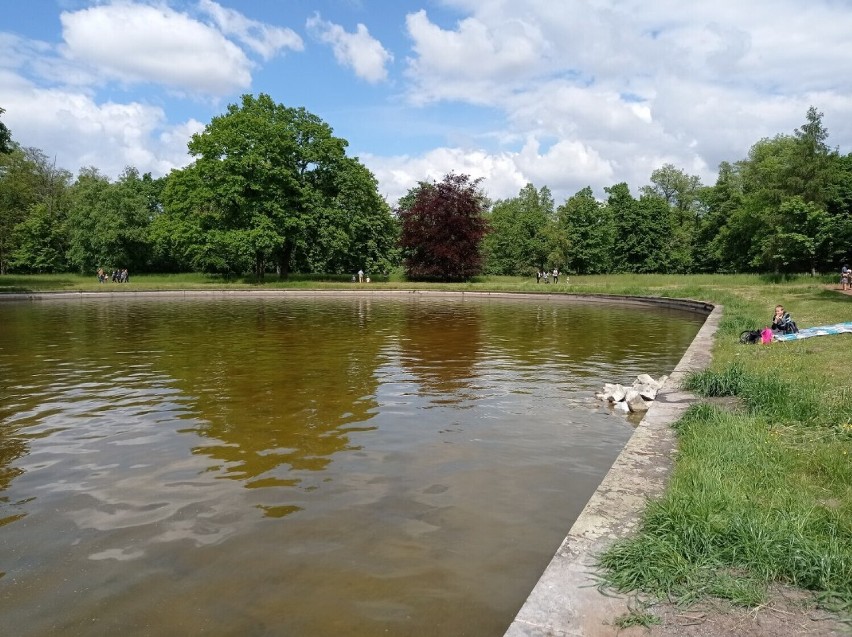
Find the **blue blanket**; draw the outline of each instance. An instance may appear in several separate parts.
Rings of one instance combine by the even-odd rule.
[[[845,322],[832,325],[803,328],[796,333],[792,334],[781,334],[772,336],[774,341],[788,341],[802,339],[817,336],[829,335],[845,333],[852,333],[852,322]]]

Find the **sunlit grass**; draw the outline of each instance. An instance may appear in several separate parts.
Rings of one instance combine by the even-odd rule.
[[[764,363],[753,370],[739,361],[692,376],[686,384],[690,389],[708,396],[739,396],[744,408],[735,412],[705,405],[693,407],[676,426],[679,436],[678,460],[665,497],[648,505],[639,535],[613,545],[601,558],[607,581],[621,591],[640,591],[686,604],[708,595],[751,606],[761,603],[770,582],[781,582],[818,592],[825,606],[847,613],[852,609],[852,405],[822,382],[819,366],[778,369],[777,364],[797,354],[785,344],[772,344],[782,354],[769,368],[760,345],[739,347]],[[852,345],[838,336],[834,347]]]

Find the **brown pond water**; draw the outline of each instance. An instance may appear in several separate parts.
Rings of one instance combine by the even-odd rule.
[[[592,395],[605,381],[631,382],[638,373],[665,374],[673,368],[704,320],[702,316],[660,309],[547,300],[304,299],[155,300],[130,299],[0,304],[0,633],[12,635],[473,635],[503,634],[581,509],[631,434],[631,424],[596,402]]]

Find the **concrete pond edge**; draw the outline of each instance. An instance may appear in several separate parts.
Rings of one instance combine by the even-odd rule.
[[[130,289],[93,291],[0,292],[0,301],[24,301],[136,299],[189,299],[196,298],[223,299],[247,297],[260,298],[314,297],[378,297],[439,298],[443,297],[524,299],[557,300],[635,305],[650,305],[706,314],[711,312],[713,305],[707,302],[685,299],[607,294],[580,294],[560,291],[529,292],[473,291],[417,289],[372,289],[359,284],[356,289],[278,289],[256,290],[251,289],[175,290],[134,290]]]

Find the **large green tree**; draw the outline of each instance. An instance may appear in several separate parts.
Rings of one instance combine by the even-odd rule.
[[[250,270],[260,277],[273,265],[284,276],[294,268],[307,271],[353,269],[357,264],[387,267],[395,230],[389,207],[378,195],[375,179],[357,160],[345,157],[346,140],[334,136],[330,126],[303,108],[287,108],[264,95],[244,95],[239,105],[229,105],[226,113],[213,119],[203,132],[192,136],[188,149],[196,161],[184,170],[171,174],[163,199],[172,224],[182,227],[184,240],[200,239],[201,243],[190,243],[181,259],[188,258],[198,269],[239,273]]]
[[[342,273],[363,270],[369,273],[389,272],[398,262],[398,246],[399,226],[388,205],[378,192],[378,183],[370,171],[355,159],[347,157],[340,161],[334,176],[333,196],[316,207],[311,222],[307,227],[304,248],[298,249],[294,255],[295,264],[301,270],[315,272]]]
[[[700,203],[699,195],[702,185],[699,177],[691,175],[669,163],[651,172],[651,185],[643,187],[642,194],[654,194],[662,197],[673,210],[675,215],[675,221],[680,225],[697,216]]]
[[[132,167],[127,167],[114,184],[94,167],[82,169],[71,189],[71,206],[69,215],[70,235],[69,261],[80,273],[93,273],[98,267],[115,268],[127,268],[133,272],[147,270],[150,262],[149,227],[154,214],[152,208],[151,191],[154,187],[151,183],[150,175],[144,178]]]
[[[733,265],[737,259],[737,254],[743,247],[738,248],[735,238],[730,235],[729,222],[737,211],[742,207],[743,197],[742,179],[737,167],[728,162],[722,162],[719,167],[717,182],[712,186],[703,188],[699,194],[705,214],[698,218],[693,246],[693,259],[696,270],[700,272],[730,272],[736,269]],[[744,248],[748,250],[749,241]]]
[[[681,264],[674,259],[672,238],[675,234],[667,202],[661,197],[644,194],[639,199],[635,208],[634,225],[635,231],[628,241],[630,270],[639,273],[662,273],[678,271]]]
[[[11,132],[3,122],[0,122],[0,154],[10,153],[13,147],[12,143]],[[0,106],[0,116],[6,111]]]
[[[479,186],[479,180],[471,180],[470,176],[450,173],[439,183],[421,182],[413,191],[412,196],[403,199],[403,204],[410,207],[398,209],[402,225],[400,243],[404,254],[406,273],[410,278],[436,278],[442,280],[464,280],[479,274],[483,266],[482,242],[488,230],[488,223],[484,216],[487,201]]]
[[[490,273],[503,275],[527,275],[547,267],[552,249],[550,238],[550,227],[554,222],[554,203],[550,190],[546,187],[537,190],[533,184],[529,183],[520,190],[517,197],[495,202],[488,217],[490,231],[486,237],[484,246],[487,256],[487,268]],[[552,264],[561,267],[562,262]]]
[[[848,264],[852,263],[852,153],[837,158],[834,175],[834,183],[830,199],[827,203],[827,208],[834,228],[832,232],[833,240],[833,247],[832,254],[826,256],[833,265],[842,262]]]
[[[793,152],[785,172],[785,180],[787,184],[787,191],[790,196],[799,196],[805,201],[823,207],[832,196],[836,173],[838,152],[827,145],[829,134],[822,120],[824,114],[812,106],[807,110],[805,123],[794,131],[794,141]]]
[[[622,182],[604,189],[607,195],[606,205],[614,228],[614,242],[612,256],[612,269],[617,272],[627,272],[632,271],[631,243],[633,235],[636,231],[634,219],[636,213],[637,201],[632,195],[627,182]]]
[[[615,228],[613,223],[611,207],[604,205],[594,197],[591,187],[585,187],[568,199],[557,211],[559,227],[565,234],[569,248],[565,265],[569,270],[581,274],[605,273],[612,269],[612,255],[615,238]]]
[[[773,230],[765,234],[757,248],[756,263],[762,269],[790,272],[816,271],[818,255],[825,254],[830,248],[832,226],[828,213],[819,205],[813,202],[807,202],[800,196],[788,197],[777,209],[769,211],[767,219]]]
[[[36,173],[37,200],[27,209],[25,217],[14,229],[13,234],[14,250],[12,254],[11,264],[15,271],[41,273],[68,271],[69,228],[68,224],[69,204],[69,192],[72,176],[69,171],[59,168],[41,152],[30,148],[30,158]]]
[[[20,225],[24,224],[36,205],[43,204],[48,207],[51,213],[59,213],[67,174],[54,168],[52,163],[40,150],[33,148],[22,148],[15,146],[10,153],[0,155],[0,274],[6,274],[13,263],[25,271],[31,269],[24,263],[20,263],[21,254],[17,252],[21,247],[20,241],[24,236]]]
[[[152,247],[152,262],[157,270],[166,272],[201,271],[230,271],[221,255],[211,247],[212,241],[205,229],[211,228],[216,217],[215,204],[206,189],[199,172],[193,165],[185,169],[172,171],[165,181],[162,193],[163,210],[152,219],[149,235]]]
[[[669,205],[664,198],[656,193],[645,191],[638,200],[633,198],[626,183],[621,183],[605,189],[608,194],[607,205],[611,212],[615,229],[614,268],[618,271],[641,273],[668,272],[672,270],[672,220]]]
[[[669,163],[653,171],[651,175],[651,184],[641,189],[642,194],[657,196],[665,200],[670,210],[672,234],[669,243],[669,267],[671,271],[685,273],[693,270],[695,249],[694,243],[699,219],[705,211],[702,205],[701,195],[703,188],[699,176],[689,174]]]
[[[837,205],[842,187],[842,162],[838,154],[827,146],[828,133],[822,122],[822,114],[812,107],[808,111],[805,124],[792,135],[782,135],[760,140],[751,147],[747,158],[737,163],[736,168],[742,187],[741,201],[729,214],[716,240],[716,252],[721,258],[721,269],[787,272],[831,269],[844,250],[838,239],[846,225]]]

